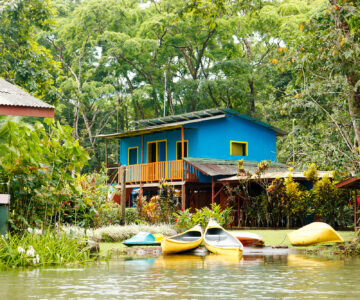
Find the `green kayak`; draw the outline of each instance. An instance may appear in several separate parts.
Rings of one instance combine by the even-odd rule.
[[[139,232],[139,233],[129,239],[124,241],[123,244],[125,244],[127,246],[132,246],[151,245],[160,245],[160,242],[157,242],[153,234],[146,232]]]

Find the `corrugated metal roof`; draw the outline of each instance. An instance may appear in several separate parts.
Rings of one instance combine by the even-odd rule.
[[[31,107],[36,108],[53,109],[54,107],[34,97],[20,88],[16,86],[1,78],[0,79],[0,105],[3,106]]]
[[[236,160],[209,159],[207,158],[185,158],[183,159],[200,171],[204,174],[210,176],[217,176],[236,175],[238,172],[238,161]],[[243,166],[246,172],[254,173],[257,169],[257,165],[260,163],[256,161],[244,161]],[[275,171],[284,171],[288,169],[288,166],[286,165],[274,162],[271,162],[270,170]]]
[[[293,179],[302,180],[306,180],[306,176],[301,172],[291,172],[287,170],[281,171],[275,171],[270,168],[269,170],[265,172],[261,175],[261,179],[268,179],[283,178],[287,178],[290,174]],[[234,176],[233,176],[221,179],[218,181],[223,181],[227,182],[232,181],[237,181],[245,178],[245,176],[240,176],[236,175]],[[321,178],[325,176],[332,178],[333,176],[332,172],[324,171],[319,171],[317,175]],[[257,175],[253,175],[251,179],[257,179],[259,178],[255,176]]]
[[[224,117],[228,114],[235,115],[243,119],[254,123],[267,128],[274,131],[277,136],[287,135],[287,132],[283,130],[261,121],[246,115],[227,108],[216,108],[212,109],[209,109],[193,112],[176,115],[153,119],[142,120],[134,122],[137,127],[144,127],[142,128],[121,133],[107,134],[97,136],[106,138],[117,137],[115,138],[121,137],[137,135],[139,131],[143,130],[162,129],[166,130],[167,127],[193,123]]]
[[[187,113],[160,118],[154,119],[141,120],[134,123],[139,126],[156,127],[160,125],[167,124],[191,121],[195,122],[200,119],[208,118],[212,116],[220,115],[225,113],[235,115],[239,117],[248,121],[253,122],[259,125],[270,129],[276,132],[277,135],[287,135],[287,132],[283,130],[266,123],[258,120],[249,116],[228,108],[212,108],[214,109],[209,109]]]
[[[148,127],[120,133],[97,135],[97,137],[110,138],[118,138],[134,136],[151,133],[153,132],[157,132],[177,129],[182,127],[187,128],[192,128],[183,126],[189,123],[195,122],[195,121],[189,120],[187,121],[186,121],[175,123],[164,124],[157,126]],[[226,114],[222,114],[222,115],[213,116],[205,119],[202,119],[196,120],[196,122],[199,122],[208,120],[213,119],[224,118]]]

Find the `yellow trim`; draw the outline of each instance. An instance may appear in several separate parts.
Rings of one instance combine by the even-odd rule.
[[[181,139],[180,141],[176,141],[176,160],[178,160],[178,155],[177,144],[182,142]],[[186,146],[187,150],[187,157],[189,157],[189,144],[188,140],[184,140],[184,143],[187,142],[187,148]],[[180,160],[182,159],[181,157]]]
[[[158,162],[158,143],[161,142],[165,142],[165,161],[167,161],[167,139],[161,139],[163,140],[158,140],[148,141],[147,144],[146,148],[147,154],[147,163],[149,163],[149,153],[148,149],[149,151],[148,145],[149,147],[149,143],[156,143],[156,162]]]
[[[139,147],[137,146],[133,147],[129,147],[128,150],[128,165],[130,165],[130,150],[132,149],[136,149],[137,151],[137,156],[136,154],[137,160],[136,164],[138,164],[139,156]]]
[[[245,150],[246,154],[242,156],[248,156],[248,142],[240,141],[235,141],[231,140],[230,143],[230,155],[235,155],[232,152],[232,144],[235,143],[241,143],[246,145]],[[236,156],[240,156],[242,155],[238,155]]]

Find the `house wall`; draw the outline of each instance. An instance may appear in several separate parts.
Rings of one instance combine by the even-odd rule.
[[[265,127],[241,118],[230,114],[225,118],[217,119],[184,125],[186,127],[184,130],[184,139],[189,141],[188,150],[189,152],[188,157],[199,158],[211,158],[237,160],[241,159],[257,161],[266,160],[276,161],[276,135],[274,131]],[[144,163],[147,163],[147,143],[150,141],[163,140],[167,140],[167,160],[176,160],[176,141],[181,141],[181,129],[175,129],[177,130],[160,132],[144,135]],[[139,148],[139,163],[141,163],[141,149],[142,139],[140,135],[134,137],[124,138],[120,140],[120,160],[121,164],[128,164],[128,148],[138,146]],[[239,141],[248,143],[248,156],[244,156],[230,155],[230,141]]]

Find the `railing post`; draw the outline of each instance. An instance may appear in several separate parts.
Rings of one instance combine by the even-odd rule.
[[[125,225],[126,223],[125,215],[126,201],[126,166],[121,166],[120,169],[120,176],[121,194],[121,221],[122,225]]]

